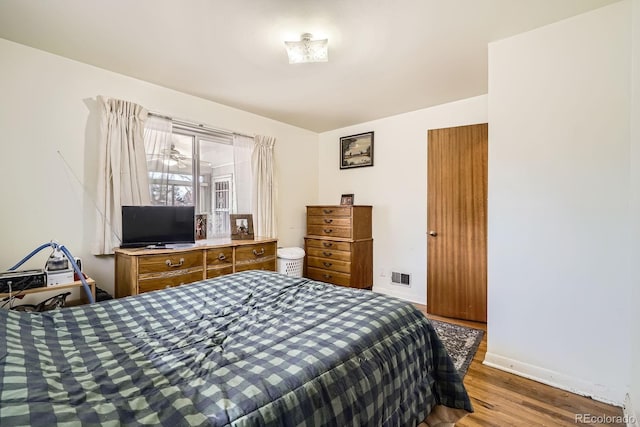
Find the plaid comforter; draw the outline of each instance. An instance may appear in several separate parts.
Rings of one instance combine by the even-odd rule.
[[[0,426],[102,425],[233,426],[394,426],[417,425],[436,404],[472,410],[466,391],[447,353],[426,318],[410,304],[368,291],[345,288],[270,272],[250,271],[123,299],[36,314],[0,310]]]

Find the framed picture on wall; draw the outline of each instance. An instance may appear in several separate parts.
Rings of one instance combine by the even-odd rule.
[[[373,166],[374,132],[369,132],[343,137],[340,138],[340,169],[346,169]]]

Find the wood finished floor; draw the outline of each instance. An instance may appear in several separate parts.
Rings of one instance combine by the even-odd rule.
[[[416,305],[428,318],[431,318],[485,330],[483,339],[464,379],[464,383],[475,411],[463,419],[455,425],[461,427],[484,426],[625,426],[625,423],[596,423],[576,422],[576,414],[588,414],[593,417],[612,417],[622,419],[623,412],[621,408],[605,404],[586,397],[574,394],[483,365],[487,344],[486,324],[433,316],[426,313],[426,306]]]

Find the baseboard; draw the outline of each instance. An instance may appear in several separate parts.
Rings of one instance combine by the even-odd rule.
[[[415,303],[423,305],[426,303],[424,300],[420,300],[412,293],[406,291],[403,287],[390,285],[380,285],[374,284],[372,289],[374,292],[389,296],[403,300],[408,302]]]
[[[626,390],[615,390],[602,385],[593,383],[557,372],[491,353],[486,353],[483,363],[484,365],[517,375],[526,378],[560,389],[576,394],[589,397],[602,402],[613,405],[622,407]]]
[[[623,409],[623,413],[625,422],[627,427],[640,427],[640,421],[636,415],[636,413],[632,404],[632,401],[629,394],[627,394],[624,402]]]

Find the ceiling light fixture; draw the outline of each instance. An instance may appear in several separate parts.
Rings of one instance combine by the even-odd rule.
[[[328,62],[328,39],[316,40],[311,40],[312,35],[309,33],[303,33],[300,41],[284,41],[285,44],[290,64],[313,62]]]

